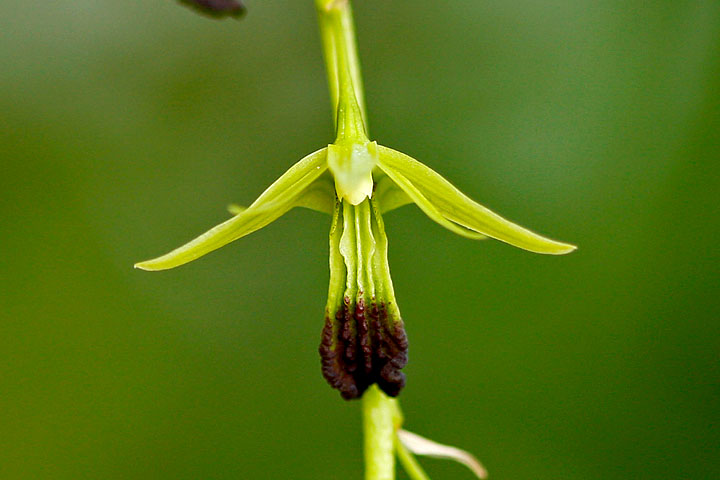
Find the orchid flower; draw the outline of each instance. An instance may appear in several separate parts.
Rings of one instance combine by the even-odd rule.
[[[323,377],[346,399],[364,398],[367,479],[393,478],[393,450],[397,453],[414,479],[426,478],[411,453],[455,459],[467,465],[480,477],[485,475],[484,468],[467,452],[439,444],[402,430],[399,410],[395,398],[406,384],[402,369],[407,363],[408,340],[393,289],[388,262],[388,244],[382,214],[411,203],[421,209],[429,218],[452,232],[474,240],[492,238],[531,252],[554,255],[570,253],[576,246],[546,238],[505,219],[469,198],[432,169],[410,156],[369,139],[349,0],[316,0],[335,122],[335,138],[333,142],[299,160],[272,184],[247,208],[230,205],[232,217],[182,246],[160,257],[137,263],[135,267],[150,271],[166,270],[188,263],[266,226],[295,207],[304,207],[329,214],[332,218],[329,237],[330,284],[319,351]],[[208,14],[227,16],[241,11],[243,5],[236,0],[180,0]]]
[[[332,215],[330,238],[330,284],[320,351],[324,377],[347,398],[357,398],[372,384],[377,383],[387,395],[396,396],[404,385],[405,377],[400,371],[407,361],[407,340],[393,291],[387,258],[388,243],[381,214],[413,202],[432,220],[453,232],[471,239],[493,238],[535,253],[558,255],[573,251],[575,246],[543,237],[505,219],[469,198],[436,172],[410,156],[368,140],[360,115],[339,115],[338,135],[333,143],[305,157],[291,167],[246,209],[232,208],[237,214],[186,244],[162,256],[135,264],[139,269],[154,271],[180,266],[264,227],[295,207],[305,207]],[[360,112],[356,98],[350,95],[340,100],[340,107]],[[345,122],[349,117],[354,123]]]

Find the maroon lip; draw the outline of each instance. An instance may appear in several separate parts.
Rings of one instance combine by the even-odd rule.
[[[387,305],[383,302],[372,301],[368,308],[362,298],[353,302],[346,296],[342,306],[334,315],[326,315],[319,351],[321,358],[323,376],[332,387],[339,390],[342,397],[348,400],[361,397],[367,388],[375,383],[388,395],[393,397],[397,396],[405,385],[405,375],[400,371],[407,363],[408,343],[402,320],[389,315]]]

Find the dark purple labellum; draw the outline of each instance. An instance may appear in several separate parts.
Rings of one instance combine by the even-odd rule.
[[[218,18],[229,16],[240,17],[245,13],[245,7],[240,1],[236,0],[178,0],[182,3],[202,13]]]
[[[322,374],[331,386],[339,390],[344,399],[360,398],[367,388],[376,383],[388,396],[396,397],[405,385],[405,375],[400,371],[407,363],[408,344],[402,321],[389,315],[385,303],[373,303],[367,308],[362,298],[353,304],[347,296],[342,306],[336,313],[334,318],[326,318],[319,350],[322,362]]]

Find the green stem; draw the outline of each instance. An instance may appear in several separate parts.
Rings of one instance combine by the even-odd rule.
[[[349,0],[316,0],[321,35],[337,139],[335,143],[364,143],[367,139],[367,121],[365,111],[364,95],[356,44],[352,11]]]
[[[364,438],[365,480],[394,480],[395,476],[394,454],[395,442],[395,429],[394,420],[397,410],[394,400],[384,394],[377,386],[373,385],[365,393],[362,398]]]

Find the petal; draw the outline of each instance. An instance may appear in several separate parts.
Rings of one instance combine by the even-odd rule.
[[[322,176],[310,185],[300,195],[295,202],[295,206],[305,208],[332,215],[333,213],[335,201],[335,188],[332,181],[332,177],[328,176]]]
[[[381,174],[379,179],[375,180],[374,196],[380,209],[380,213],[385,213],[408,204],[413,203],[412,199],[387,176]]]
[[[534,233],[501,217],[470,199],[433,170],[409,156],[386,147],[379,146],[379,167],[389,175],[433,220],[438,221],[434,216],[429,214],[426,208],[413,197],[420,193],[445,220],[482,234],[532,252],[557,255],[571,252],[577,248],[572,245],[551,240]],[[406,180],[395,180],[399,176]]]
[[[487,478],[487,471],[484,467],[473,455],[466,451],[451,446],[443,445],[408,431],[404,430],[398,430],[397,435],[401,443],[412,453],[437,458],[454,460],[467,466],[478,478],[483,479]]]
[[[388,176],[394,183],[398,185],[419,208],[434,221],[457,234],[473,239],[482,239],[486,236],[447,220],[431,201],[426,198],[414,184],[398,171],[385,165],[381,159],[379,166]]]
[[[335,190],[332,183],[332,178],[328,176],[327,178],[321,176],[304,190],[297,198],[293,206],[305,208],[327,214],[332,215],[333,213],[335,197]],[[228,212],[233,215],[238,215],[248,208],[234,203],[227,206]]]
[[[267,204],[269,202],[274,202],[277,198],[288,194],[294,197],[299,195],[316,179],[327,169],[327,146],[306,156],[291,167],[279,178],[272,184],[251,204],[250,208]],[[300,188],[295,189],[296,185],[301,185]]]
[[[188,243],[163,256],[135,264],[136,268],[153,271],[169,269],[185,264],[267,225],[295,206],[298,199],[303,193],[326,169],[326,149],[324,148],[305,157],[294,165],[268,188],[252,205],[235,216],[211,229]]]

